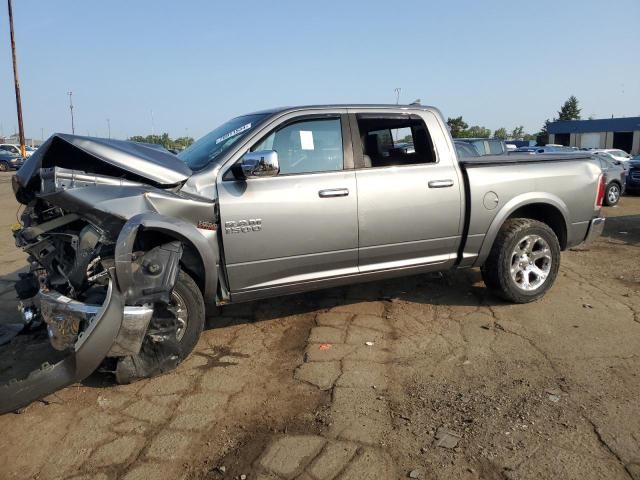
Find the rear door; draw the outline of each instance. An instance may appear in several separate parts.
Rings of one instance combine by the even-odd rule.
[[[439,157],[431,132],[442,135],[439,124],[432,113],[422,111],[421,115],[393,114],[382,112],[364,112],[351,116],[353,137],[358,197],[359,272],[367,272],[397,268],[420,267],[425,270],[442,268],[455,262],[462,229],[462,184],[450,154]]]
[[[274,150],[278,153],[280,172],[277,176],[238,180],[226,173],[218,183],[224,253],[231,294],[317,281],[333,277],[357,272],[357,196],[348,120],[343,109],[328,113],[286,117],[253,144],[251,150]]]

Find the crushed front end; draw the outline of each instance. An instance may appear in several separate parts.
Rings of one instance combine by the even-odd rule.
[[[127,382],[136,377],[149,376],[174,368],[179,360],[175,339],[180,320],[171,307],[170,296],[179,271],[183,248],[182,243],[161,235],[156,239],[148,234],[143,241],[134,234],[140,224],[129,220],[145,212],[156,212],[148,194],[164,195],[163,190],[140,181],[139,177],[121,172],[119,176],[42,165],[42,159],[36,158],[38,168],[32,168],[27,178],[14,177],[13,186],[16,197],[25,207],[13,231],[16,245],[28,254],[29,269],[15,285],[26,330],[46,329],[52,348],[65,353],[64,359],[52,364],[46,363],[24,378],[14,379],[0,387],[0,413],[14,411],[63,387],[83,380],[100,367],[113,372],[119,382]],[[93,158],[93,165],[87,161],[87,170],[118,172]]]

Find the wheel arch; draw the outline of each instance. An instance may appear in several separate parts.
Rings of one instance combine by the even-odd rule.
[[[566,250],[568,243],[568,237],[569,213],[566,204],[558,197],[551,194],[533,192],[516,197],[506,204],[502,208],[496,215],[489,227],[482,244],[478,258],[474,266],[481,266],[487,258],[502,226],[508,219],[521,217],[534,219],[546,224],[552,229],[558,238],[562,250]]]
[[[201,234],[195,226],[182,220],[153,213],[144,213],[131,218],[126,222],[117,239],[115,255],[116,261],[116,275],[121,291],[126,291],[132,283],[131,270],[131,256],[135,248],[142,247],[146,250],[173,240],[179,240],[183,245],[183,253],[180,262],[181,266],[195,281],[202,293],[206,303],[215,304],[218,285],[218,275],[217,271],[218,259],[217,242],[216,237],[212,235],[213,241]]]

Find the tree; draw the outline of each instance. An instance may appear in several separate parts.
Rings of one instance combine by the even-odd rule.
[[[494,138],[499,139],[505,140],[508,136],[506,128],[500,128],[496,130],[495,129],[493,136]]]
[[[549,124],[553,122],[548,119],[546,119],[540,131],[537,135],[535,139],[538,145],[544,145],[548,143],[549,136],[548,129]],[[553,121],[555,122],[556,120],[554,117]]]
[[[577,99],[574,95],[571,95],[567,101],[563,105],[558,113],[559,117],[558,120],[578,120],[581,118],[580,115],[581,110],[579,107],[579,103]]]
[[[462,116],[454,118],[449,117],[447,120],[447,124],[450,128],[451,134],[454,138],[458,138],[462,136],[463,132],[468,128],[468,124],[463,120]]]
[[[184,137],[179,137],[175,139],[173,143],[175,148],[184,149],[188,147],[193,143],[194,143],[194,139],[191,137],[186,136]]]
[[[161,145],[165,148],[171,150],[182,150],[192,144],[195,140],[191,137],[180,137],[172,140],[166,132],[161,135],[153,135],[141,136],[139,135],[130,137],[129,140],[135,142],[153,144]]]
[[[515,140],[521,139],[525,136],[524,127],[522,126],[518,126],[513,129],[511,133],[511,138]]]
[[[539,135],[548,135],[548,127],[550,123],[553,123],[548,119],[546,119],[539,133]],[[555,122],[556,120],[554,117],[553,122]]]
[[[466,130],[462,133],[461,137],[466,138],[490,138],[491,134],[491,130],[485,127],[479,126],[472,126]]]

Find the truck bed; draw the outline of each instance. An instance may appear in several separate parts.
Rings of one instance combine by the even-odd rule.
[[[463,252],[459,252],[462,266],[482,265],[499,227],[510,213],[522,205],[536,205],[549,206],[558,211],[567,233],[560,240],[564,248],[573,246],[584,240],[589,223],[594,214],[594,204],[600,167],[595,165],[590,155],[581,152],[562,154],[527,154],[497,155],[459,159],[464,178],[466,203],[464,235],[466,239]],[[550,217],[554,214],[548,209],[545,214]],[[470,261],[479,252],[476,262]],[[490,241],[485,242],[486,235]]]
[[[471,168],[475,166],[484,166],[527,163],[556,162],[561,161],[591,160],[593,158],[588,154],[580,152],[576,153],[530,154],[518,154],[496,155],[490,155],[477,157],[460,159],[458,163],[466,168]]]

